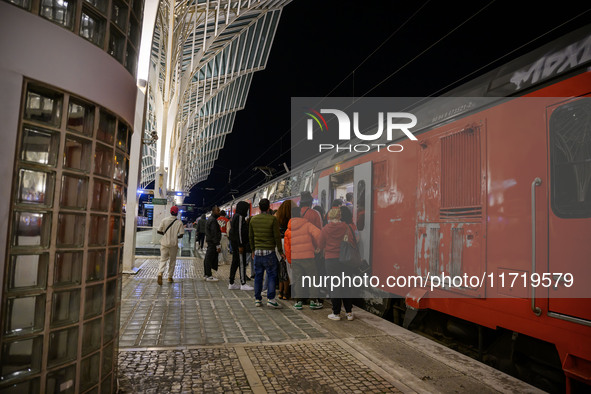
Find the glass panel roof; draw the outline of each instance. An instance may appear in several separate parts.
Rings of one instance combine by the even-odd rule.
[[[162,0],[158,11],[152,45],[151,70],[148,86],[148,107],[145,134],[147,139],[155,129],[162,136],[162,129],[171,130],[170,126],[162,125],[164,117],[174,123],[173,132],[166,132],[168,141],[145,146],[141,181],[143,187],[153,179],[158,166],[164,165],[174,177],[168,184],[178,190],[188,190],[197,183],[206,179],[225,142],[225,138],[232,130],[236,111],[244,108],[253,72],[264,69],[282,9],[292,0],[245,0],[239,1],[217,0],[192,0],[188,1]],[[171,111],[166,118],[163,114],[164,102],[174,103],[178,99],[178,106],[170,105]],[[167,48],[167,42],[172,42],[176,48]],[[160,152],[164,145],[169,152]]]

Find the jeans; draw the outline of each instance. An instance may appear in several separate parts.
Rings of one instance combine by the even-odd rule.
[[[267,298],[270,300],[275,299],[277,276],[277,268],[278,262],[275,253],[272,253],[266,256],[254,256],[255,276],[255,281],[254,288],[256,300],[262,300],[261,291],[262,293],[263,279],[264,273],[266,272],[268,279],[268,285]]]

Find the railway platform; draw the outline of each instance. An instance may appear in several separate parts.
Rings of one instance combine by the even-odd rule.
[[[123,279],[119,351],[119,388],[122,393],[178,393],[201,392],[246,393],[397,393],[440,393],[477,392],[481,394],[503,392],[536,393],[538,389],[412,332],[355,307],[355,321],[333,321],[326,319],[331,308],[295,311],[291,301],[281,301],[282,309],[255,308],[253,291],[229,290],[227,279],[230,265],[221,265],[217,275],[219,282],[205,282],[202,278],[202,260],[198,258],[178,259],[173,282],[158,286],[156,282],[157,258],[140,258],[141,269],[134,275],[125,275]]]

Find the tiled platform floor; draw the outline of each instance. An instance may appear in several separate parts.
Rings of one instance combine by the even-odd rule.
[[[220,282],[205,282],[202,278],[202,261],[193,259],[178,260],[173,282],[157,286],[156,279],[157,259],[144,259],[145,263],[136,275],[125,276],[123,283],[119,362],[119,385],[121,393],[363,393],[417,392],[440,393],[476,392],[480,394],[504,392],[537,392],[535,388],[426,339],[358,309],[354,309],[357,317],[354,321],[330,321],[326,317],[330,309],[295,311],[291,302],[282,302],[283,309],[259,308],[254,306],[253,291],[227,290],[229,265],[222,265],[217,274]]]
[[[254,306],[254,291],[228,290],[229,265],[221,265],[217,275],[220,281],[216,282],[205,282],[202,278],[202,262],[195,260],[181,260],[177,262],[174,277],[175,283],[167,283],[165,278],[162,287],[156,283],[157,267],[157,260],[149,260],[136,276],[127,277],[123,282],[121,314],[120,347],[147,347],[205,345],[228,343],[275,342],[312,339],[325,337],[320,331],[305,320],[301,313],[291,308],[279,311],[264,307],[258,308]]]

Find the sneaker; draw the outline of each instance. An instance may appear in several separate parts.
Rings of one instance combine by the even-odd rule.
[[[298,310],[302,310],[303,308],[302,303],[303,302],[299,301],[294,304],[294,309]]]
[[[267,290],[263,290],[261,294],[263,295],[261,296],[266,296],[267,294]]]
[[[328,319],[337,321],[341,320],[341,319],[340,315],[336,315],[333,313],[328,315]]]
[[[262,301],[260,300],[255,300],[255,307],[261,307],[262,305]]]
[[[254,287],[251,286],[247,284],[242,284],[244,285],[240,285],[239,289],[242,290],[246,291],[250,291],[254,290]]]
[[[352,312],[348,312],[350,313],[346,313],[347,319],[347,320],[351,321],[354,320],[354,316]]]
[[[219,279],[215,277],[211,276],[212,277],[208,277],[207,276],[206,281],[212,282],[216,282],[220,280]]]
[[[235,284],[229,284],[228,287],[229,290],[236,290],[241,289],[241,286],[237,283],[233,283]]]
[[[310,301],[310,309],[316,310],[317,309],[321,309],[323,308],[323,304],[320,302],[318,302]]]
[[[281,305],[274,299],[269,299],[267,302],[267,306],[270,307],[277,309],[281,308]]]
[[[157,280],[158,285],[162,285],[162,275],[158,275]]]
[[[173,283],[174,282],[173,278],[168,278],[168,283]]]

